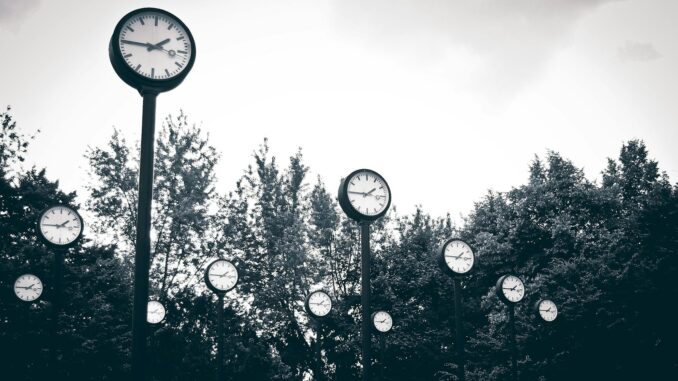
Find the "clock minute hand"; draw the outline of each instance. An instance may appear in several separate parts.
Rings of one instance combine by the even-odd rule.
[[[145,43],[134,41],[128,40],[124,40],[124,39],[120,42],[133,45],[142,46],[149,48],[149,50],[153,48],[157,48],[155,46],[149,43]]]

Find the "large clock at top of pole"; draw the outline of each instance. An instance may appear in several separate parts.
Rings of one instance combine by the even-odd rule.
[[[439,255],[439,263],[445,271],[452,275],[462,275],[468,273],[473,267],[475,260],[475,256],[473,250],[468,243],[456,238],[453,238],[446,241],[441,247]]]
[[[518,277],[514,275],[505,275],[500,277],[496,285],[496,292],[502,301],[506,303],[515,303],[519,302],[524,298],[525,294],[525,289],[524,282]]]
[[[38,218],[37,227],[39,237],[48,245],[55,247],[68,247],[74,245],[81,238],[83,230],[83,221],[80,215],[75,209],[65,205],[55,205],[43,210]]]
[[[391,203],[391,192],[387,183],[381,175],[374,171],[367,169],[361,169],[353,172],[343,179],[340,185],[339,192],[339,201],[340,205],[349,218],[353,219],[359,222],[373,221],[383,216],[387,211]]]
[[[192,67],[195,59],[195,43],[189,30],[183,22],[171,13],[155,8],[142,8],[129,13],[120,20],[115,29],[109,45],[109,54],[111,62],[117,74],[127,83],[141,92],[145,91],[158,92],[168,91],[181,83]]]

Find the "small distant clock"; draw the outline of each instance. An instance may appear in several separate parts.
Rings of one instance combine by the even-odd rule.
[[[56,247],[68,247],[74,245],[81,238],[83,230],[83,221],[80,215],[75,209],[65,205],[56,205],[46,208],[40,215],[38,219],[38,234],[42,241],[51,246]]]
[[[237,269],[233,263],[224,259],[218,259],[209,264],[205,272],[205,281],[208,288],[214,292],[219,293],[224,293],[234,288],[237,283],[239,278]]]
[[[341,208],[346,214],[350,218],[359,222],[368,222],[373,221],[383,216],[389,208],[391,203],[391,192],[389,186],[382,176],[376,172],[368,169],[361,169],[353,172],[343,179],[340,185],[338,197]]]
[[[319,318],[325,317],[330,313],[332,306],[332,301],[329,295],[325,291],[319,290],[311,293],[306,297],[305,304],[305,308],[307,312],[314,317]]]
[[[465,241],[454,238],[446,241],[441,247],[439,255],[439,263],[445,271],[452,275],[463,275],[467,273],[472,269],[475,262],[475,257],[473,249]]]
[[[374,328],[379,332],[384,333],[389,332],[392,328],[393,324],[393,320],[391,316],[388,312],[384,311],[377,311],[372,314],[372,320]]]
[[[159,324],[165,319],[166,313],[165,307],[158,301],[153,300],[148,302],[147,313],[147,322],[151,324]]]
[[[519,277],[512,275],[505,275],[500,277],[496,285],[496,291],[501,300],[507,303],[515,303],[519,302],[524,298],[525,294],[525,289],[523,281]]]
[[[24,274],[17,278],[14,284],[14,291],[16,296],[21,300],[27,302],[31,302],[37,300],[41,295],[43,291],[43,284],[41,280],[36,276],[32,274]]]
[[[163,92],[173,89],[181,83],[191,69],[195,59],[195,42],[190,31],[182,21],[167,11],[154,8],[142,8],[131,12],[124,16],[118,23],[115,28],[109,44],[109,57],[116,72],[126,83],[140,91]]]
[[[556,318],[558,314],[558,310],[556,304],[552,301],[548,299],[542,299],[537,302],[535,307],[538,315],[540,317],[547,322],[553,322]]]

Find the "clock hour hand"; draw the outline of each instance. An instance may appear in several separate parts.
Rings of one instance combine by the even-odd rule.
[[[163,45],[170,41],[170,39],[169,38],[155,44],[147,44],[149,45],[147,49],[149,51],[154,50],[152,49],[165,50],[162,48],[162,44]]]

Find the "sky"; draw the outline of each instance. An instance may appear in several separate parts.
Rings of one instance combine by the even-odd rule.
[[[449,213],[458,222],[488,190],[506,191],[527,181],[529,162],[553,149],[574,162],[592,180],[598,179],[608,157],[617,157],[623,141],[644,139],[652,156],[675,183],[678,176],[678,156],[673,149],[678,137],[678,96],[678,3],[674,0],[325,0],[286,1],[266,0],[214,1],[78,1],[0,0],[0,108],[9,105],[23,132],[39,132],[29,151],[28,164],[47,168],[47,175],[68,191],[77,190],[83,203],[88,175],[86,149],[105,145],[116,126],[130,142],[141,138],[141,97],[115,75],[108,58],[108,44],[117,21],[133,9],[149,6],[170,10],[188,26],[196,41],[196,63],[182,85],[158,97],[158,120],[182,110],[203,129],[222,156],[217,171],[219,191],[231,191],[264,138],[268,138],[272,153],[283,163],[301,147],[306,165],[310,166],[309,185],[320,175],[329,189],[336,189],[342,177],[359,168],[375,169],[388,180],[399,214],[412,212],[417,204],[436,217]]]

